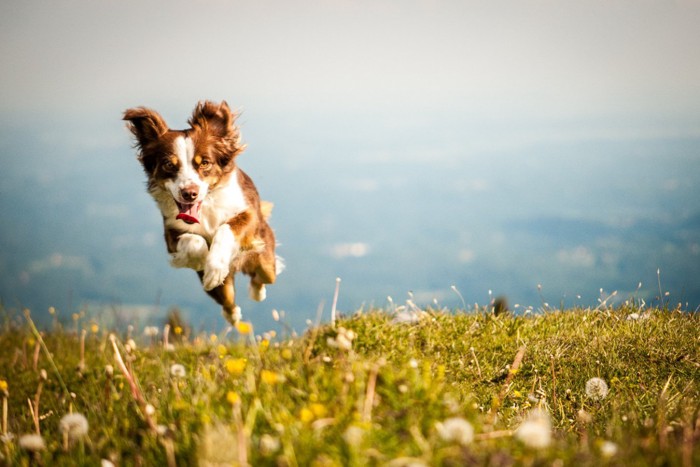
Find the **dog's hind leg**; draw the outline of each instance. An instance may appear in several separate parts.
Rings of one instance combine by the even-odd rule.
[[[228,322],[235,325],[241,318],[241,310],[235,303],[234,274],[229,274],[222,284],[207,292],[216,302],[222,306],[222,315]],[[203,280],[204,272],[202,271],[197,271],[200,280]]]
[[[277,261],[273,251],[265,251],[260,256],[259,263],[250,275],[251,277],[249,292],[250,298],[257,301],[263,301],[266,297],[266,293],[265,284],[273,284],[276,280],[277,271],[276,270],[276,263]]]

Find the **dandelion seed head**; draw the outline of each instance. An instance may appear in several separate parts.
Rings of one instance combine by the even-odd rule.
[[[170,369],[170,373],[172,377],[180,378],[185,377],[186,373],[186,369],[185,369],[184,365],[177,363],[171,365]]]
[[[355,425],[350,425],[345,431],[342,436],[345,442],[349,445],[355,447],[359,446],[361,444],[364,437],[365,431],[364,429],[360,427]]]
[[[608,459],[615,456],[618,451],[618,445],[611,441],[606,441],[600,442],[599,448],[600,452],[603,457]]]
[[[268,456],[273,454],[279,450],[281,446],[280,440],[276,437],[269,434],[263,434],[260,439],[259,445],[260,451],[263,456]]]
[[[148,336],[149,337],[154,337],[158,335],[159,331],[158,327],[154,326],[146,326],[144,329],[144,335]]]
[[[35,452],[41,451],[46,448],[46,444],[42,436],[37,434],[26,434],[19,437],[18,443],[21,448],[26,451]]]
[[[156,411],[155,407],[151,404],[146,404],[145,409],[146,414],[149,416],[153,416],[156,412]]]
[[[586,394],[590,399],[595,400],[600,400],[604,399],[607,395],[609,389],[607,383],[603,379],[596,377],[590,379],[586,382],[585,389]]]
[[[436,428],[439,435],[442,440],[448,442],[455,442],[463,446],[470,444],[474,438],[474,429],[470,422],[460,417],[453,417],[437,423]]]
[[[515,437],[525,445],[534,449],[542,449],[548,447],[551,443],[552,434],[551,431],[551,422],[549,416],[545,411],[538,409],[534,409],[529,414],[525,421],[519,426],[515,432]]]
[[[59,423],[59,427],[60,433],[67,434],[69,441],[75,441],[84,438],[88,433],[89,426],[86,418],[83,414],[77,413],[71,413],[62,417]]]

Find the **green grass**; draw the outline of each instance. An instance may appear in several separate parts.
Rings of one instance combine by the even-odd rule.
[[[258,337],[235,330],[227,334],[193,336],[166,350],[161,335],[154,339],[134,330],[135,350],[123,334],[113,341],[97,322],[69,330],[57,325],[42,335],[46,351],[25,317],[7,316],[0,338],[0,380],[7,382],[7,426],[0,445],[0,465],[98,465],[103,458],[120,465],[315,465],[700,465],[700,317],[680,310],[625,308],[557,311],[520,317],[489,314],[481,310],[462,313],[426,310],[415,324],[396,324],[391,313],[378,310],[341,318],[334,328],[329,325],[312,328],[300,337],[286,336],[281,325],[277,335]],[[551,425],[551,440],[546,447],[532,448],[519,437],[517,429],[535,408],[547,412]],[[58,430],[61,418],[70,412],[83,413],[89,422],[88,436],[69,439]],[[461,442],[444,435],[440,425],[449,418],[465,419],[474,429],[473,439]],[[20,448],[20,435],[36,432],[38,427],[47,447],[36,453]],[[595,376],[607,381],[607,397],[596,401],[586,395],[586,382]],[[133,390],[114,358],[121,355],[135,384]],[[642,312],[640,320],[627,319],[631,313]],[[80,348],[83,333],[85,349],[82,363]]]

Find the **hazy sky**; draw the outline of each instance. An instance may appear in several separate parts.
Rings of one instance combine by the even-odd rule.
[[[523,1],[254,1],[66,1],[7,0],[0,3],[0,102],[3,121],[31,121],[38,117],[111,116],[132,105],[150,105],[176,116],[173,125],[182,125],[194,102],[202,98],[225,99],[247,111],[300,118],[312,113],[335,116],[381,116],[390,122],[420,124],[425,115],[448,119],[449,115],[495,122],[532,119],[545,122],[606,119],[615,121],[620,130],[655,128],[659,131],[690,131],[696,129],[700,116],[700,2],[687,0]]]
[[[3,214],[21,219],[0,225],[0,272],[5,271],[6,301],[31,298],[35,281],[56,282],[44,295],[65,295],[74,280],[77,300],[148,303],[163,285],[163,304],[200,300],[192,309],[212,307],[189,276],[168,267],[157,213],[143,186],[144,179],[120,115],[129,107],[144,105],[158,109],[173,128],[183,128],[197,100],[225,100],[244,113],[239,120],[248,149],[239,162],[265,195],[276,203],[274,219],[290,269],[267,302],[293,303],[310,312],[342,273],[344,296],[355,304],[411,289],[450,292],[449,284],[459,282],[465,294],[483,298],[486,290],[503,287],[514,300],[518,289],[534,290],[539,282],[558,290],[594,290],[655,282],[657,268],[676,269],[670,284],[696,298],[698,240],[694,220],[699,209],[696,185],[700,154],[700,0],[512,0],[508,1],[372,0],[342,1],[108,0],[3,0],[0,5],[0,186]],[[661,227],[640,240],[621,230],[619,244],[599,244],[579,232],[586,221]],[[547,244],[539,217],[582,221]],[[59,281],[66,269],[88,271],[74,279]],[[394,261],[404,274],[394,281]],[[508,224],[510,216],[532,223]],[[55,276],[40,276],[46,265]],[[586,284],[578,273],[586,265]],[[89,280],[99,270],[100,281]]]

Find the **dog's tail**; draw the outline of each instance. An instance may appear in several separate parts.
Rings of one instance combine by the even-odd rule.
[[[266,222],[270,218],[274,205],[272,202],[261,200],[260,203],[260,208],[262,215]]]

